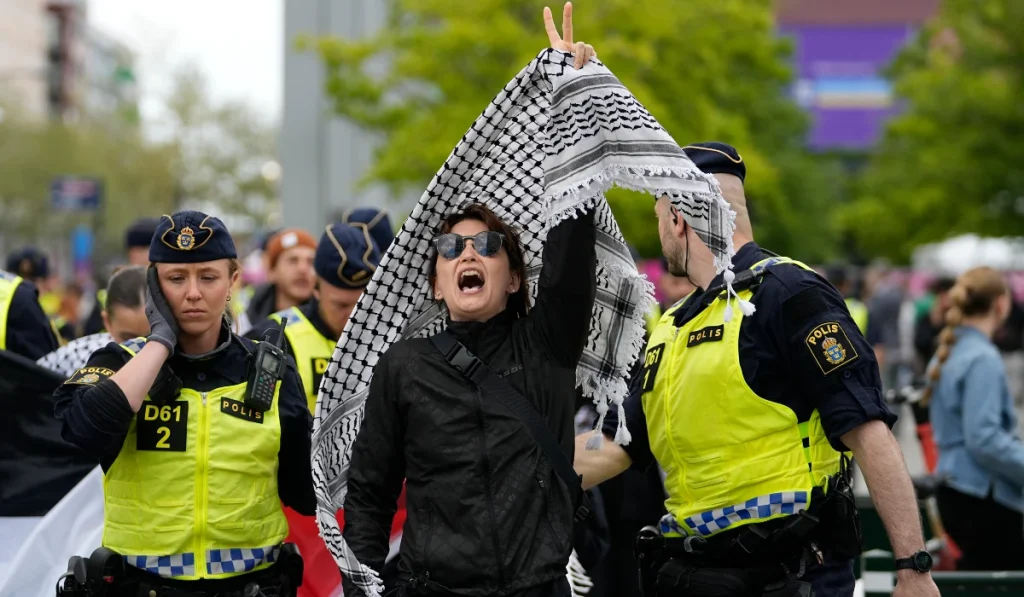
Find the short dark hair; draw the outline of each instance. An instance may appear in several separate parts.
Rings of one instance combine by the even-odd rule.
[[[129,266],[117,269],[108,281],[106,301],[104,307],[108,315],[114,306],[120,306],[131,309],[135,309],[143,306],[146,286],[146,266]]]
[[[489,230],[502,233],[506,240],[504,247],[509,260],[510,270],[519,275],[520,283],[518,290],[509,296],[506,310],[524,317],[530,308],[526,274],[526,267],[521,242],[518,234],[514,229],[499,218],[492,210],[480,203],[473,203],[467,205],[444,219],[437,234],[448,234],[456,224],[466,220],[474,220],[482,222]],[[428,277],[432,289],[436,281],[436,266],[439,256],[435,247],[431,245],[430,257],[428,263]]]

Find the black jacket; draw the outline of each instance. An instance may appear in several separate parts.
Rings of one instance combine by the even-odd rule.
[[[361,562],[379,571],[383,566],[397,498],[406,479],[407,519],[400,551],[400,583],[409,585],[412,578],[426,580],[461,596],[512,594],[565,576],[573,539],[573,511],[568,488],[561,482],[525,425],[491,396],[483,394],[439,353],[427,338],[401,340],[387,350],[374,369],[362,426],[353,447],[345,510],[344,538]],[[595,292],[595,232],[592,212],[563,222],[551,229],[545,246],[536,304],[526,317],[517,319],[507,311],[486,322],[449,322],[448,327],[465,346],[528,398],[542,415],[568,458],[573,459],[576,366],[586,343]],[[346,585],[346,595],[358,595],[358,590]]]
[[[105,376],[100,376],[92,383],[82,383],[75,374],[76,383],[65,383],[56,390],[55,415],[63,423],[62,438],[79,447],[84,453],[98,459],[105,473],[118,457],[132,421],[136,416],[119,387]],[[301,514],[313,515],[315,508],[310,457],[312,420],[308,409],[304,390],[293,361],[289,360],[278,398],[281,433],[278,469],[278,492],[283,502]],[[173,355],[168,361],[172,370],[181,380],[184,387],[204,392],[245,381],[249,355],[256,350],[253,341],[231,334],[226,327],[222,332],[220,348],[206,358],[190,359],[180,354]],[[110,343],[90,356],[87,366],[119,370],[131,357],[115,343]]]
[[[38,299],[39,293],[37,288],[33,283],[23,280],[14,288],[5,322],[0,320],[0,326],[6,326],[6,346],[0,346],[0,349],[5,349],[35,361],[60,347],[59,341]],[[2,276],[11,276],[3,272]]]

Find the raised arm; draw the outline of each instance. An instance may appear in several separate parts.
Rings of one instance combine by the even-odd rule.
[[[594,218],[594,209],[588,209],[586,213],[567,218],[553,227],[548,234],[544,249],[536,303],[530,317],[532,325],[552,359],[566,367],[575,367],[582,355],[589,331],[589,325],[596,289],[596,260]],[[543,11],[546,34],[553,49],[574,54],[574,68],[582,68],[595,54],[593,46],[573,39],[572,4],[567,2],[563,8],[561,36],[556,28],[551,11],[547,6]]]
[[[586,343],[596,290],[596,260],[594,210],[589,208],[586,213],[571,217],[551,228],[545,242],[536,303],[529,317],[536,336],[541,339],[551,358],[563,365],[573,367],[578,363]]]

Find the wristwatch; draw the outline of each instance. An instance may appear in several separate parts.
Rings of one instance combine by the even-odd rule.
[[[895,559],[894,564],[895,570],[908,569],[915,570],[922,573],[926,573],[931,571],[933,564],[933,558],[929,552],[922,550],[915,553],[910,558]]]

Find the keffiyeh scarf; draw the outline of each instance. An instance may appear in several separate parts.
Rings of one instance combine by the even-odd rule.
[[[89,359],[93,353],[113,341],[113,337],[107,333],[103,332],[78,338],[37,360],[37,364],[69,378],[78,370],[85,367]]]
[[[629,443],[621,403],[627,392],[626,376],[643,345],[645,313],[653,299],[653,286],[639,274],[603,194],[612,184],[661,196],[666,194],[713,253],[720,272],[730,264],[735,216],[722,197],[715,179],[697,170],[679,146],[606,67],[595,59],[579,70],[572,68],[572,55],[547,48],[525,67],[487,106],[435,176],[383,259],[353,312],[321,383],[314,425],[312,463],[321,533],[344,575],[370,596],[384,589],[376,572],[359,562],[344,541],[335,516],[344,503],[351,448],[359,430],[370,380],[379,357],[399,338],[427,337],[444,329],[444,309],[434,301],[426,273],[430,242],[443,219],[469,201],[483,203],[520,232],[531,294],[535,300],[544,242],[549,228],[585,209],[594,208],[597,231],[597,289],[587,346],[577,369],[577,385],[594,400],[602,420],[611,402],[620,409],[616,443]]]

